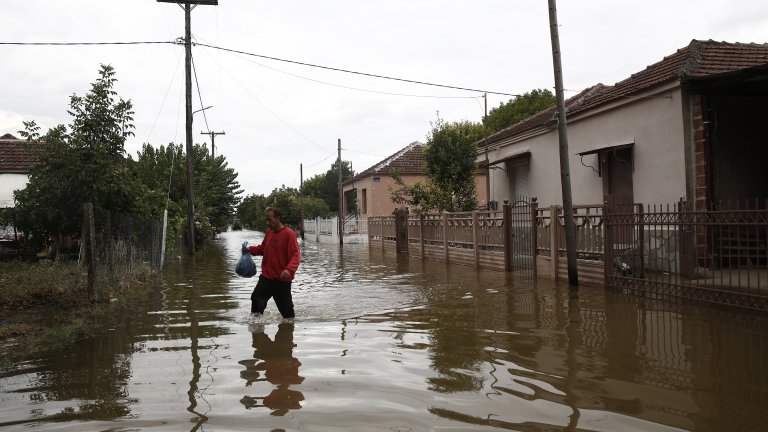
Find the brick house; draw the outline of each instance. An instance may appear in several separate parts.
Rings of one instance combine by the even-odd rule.
[[[39,155],[42,150],[42,142],[29,142],[23,139],[19,139],[9,133],[0,137],[0,210],[14,207],[14,200],[13,191],[25,188],[28,182],[30,169],[38,160]],[[15,237],[13,227],[0,228],[0,240],[11,240]]]
[[[702,209],[723,206],[727,200],[765,199],[768,195],[768,136],[763,127],[768,114],[768,44],[751,44],[693,40],[689,45],[612,86],[598,84],[582,91],[566,101],[573,204],[600,204],[608,194],[618,203],[672,203],[684,198]],[[490,199],[496,201],[513,200],[520,195],[537,197],[540,205],[547,206],[562,203],[558,157],[558,134],[554,106],[476,143],[480,149],[479,164],[489,167]]]
[[[410,144],[396,153],[363,171],[350,180],[346,181],[342,186],[346,203],[348,194],[356,194],[358,206],[358,213],[361,219],[366,219],[371,216],[390,215],[397,206],[391,199],[391,191],[397,186],[391,174],[393,170],[398,173],[405,184],[411,185],[419,181],[426,181],[427,177],[425,169],[426,161],[424,154],[424,144],[417,141]],[[485,170],[480,169],[475,179],[476,191],[480,206],[486,205],[486,177]]]

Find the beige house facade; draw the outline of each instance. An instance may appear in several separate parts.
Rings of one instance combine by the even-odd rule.
[[[404,183],[408,186],[420,181],[426,181],[425,167],[426,161],[423,154],[424,144],[418,142],[414,142],[377,164],[363,171],[342,185],[345,202],[352,196],[356,196],[359,216],[362,220],[372,216],[390,215],[399,205],[394,203],[391,198],[392,191],[398,187],[391,174],[393,170],[397,172]],[[475,180],[479,207],[484,207],[487,203],[486,175],[484,170],[480,170]],[[346,203],[342,208],[347,208]]]
[[[761,161],[768,160],[768,147],[760,116],[768,114],[768,44],[736,44],[708,41],[692,41],[690,45],[620,82],[612,86],[595,85],[567,100],[570,177],[574,204],[601,204],[607,195],[617,203],[672,203],[684,199],[703,208],[728,199],[763,199],[768,196],[768,172]],[[489,168],[490,202],[516,201],[522,197],[536,197],[539,204],[545,206],[562,204],[556,112],[553,106],[476,144],[481,150],[478,163]]]

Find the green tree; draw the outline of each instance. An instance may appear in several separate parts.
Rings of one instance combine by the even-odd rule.
[[[325,179],[326,173],[322,173],[314,176],[304,181],[301,190],[302,194],[306,197],[313,197],[317,198],[322,199],[322,195],[321,190],[326,181]]]
[[[265,210],[267,206],[267,197],[261,194],[252,194],[245,197],[239,205],[236,213],[238,218],[245,225],[256,230],[264,232],[266,229],[266,222],[264,218]]]
[[[338,160],[336,160],[324,175],[322,184],[320,186],[320,197],[327,205],[333,215],[338,214],[339,201],[338,178],[339,180]],[[350,161],[342,161],[342,182],[352,179],[355,175]],[[353,212],[357,209],[356,201],[347,201],[347,212]]]
[[[556,99],[554,95],[547,89],[535,89],[531,91],[518,96],[505,103],[501,103],[498,107],[491,109],[484,122],[488,134],[494,133],[517,123],[545,109],[555,105]]]
[[[237,205],[240,201],[239,195],[243,192],[237,179],[238,175],[233,169],[228,167],[225,157],[220,155],[214,158],[210,157],[206,145],[194,145],[194,160],[196,168],[195,186],[195,193],[196,207],[200,209],[203,216],[215,227],[226,227],[231,221]]]
[[[195,144],[193,148],[193,162],[195,202],[195,220],[198,231],[196,240],[199,244],[211,236],[213,227],[224,227],[230,223],[236,207],[240,200],[239,196],[242,192],[235,171],[228,167],[224,156],[210,157],[205,145]],[[186,155],[183,151],[183,146],[171,144],[167,146],[154,147],[146,143],[137,155],[137,160],[133,165],[133,173],[149,189],[147,203],[153,214],[161,214],[167,203],[170,220],[186,219],[185,209],[187,200],[186,183]],[[169,231],[169,236],[177,234]]]
[[[392,173],[398,185],[391,193],[392,200],[396,203],[410,205],[417,213],[431,210],[446,211],[470,211],[476,207],[475,185],[477,148],[475,142],[483,136],[483,125],[467,121],[446,123],[438,117],[437,121],[431,124],[432,128],[428,136],[424,151],[426,162],[427,183],[421,182],[411,185],[405,185],[397,173]]]
[[[124,144],[129,136],[133,135],[133,114],[131,102],[118,97],[114,89],[116,81],[114,69],[110,66],[101,65],[99,76],[85,96],[71,95],[69,112],[73,120],[68,126],[60,125],[50,129],[43,137],[38,135],[39,130],[34,121],[25,123],[26,130],[19,133],[29,140],[43,140],[45,148],[38,164],[30,169],[30,179],[26,188],[15,193],[16,207],[16,226],[40,240],[56,234],[77,235],[81,227],[83,202],[92,202],[97,209],[146,217],[149,211],[144,199],[147,189],[130,174],[129,160],[125,156]]]

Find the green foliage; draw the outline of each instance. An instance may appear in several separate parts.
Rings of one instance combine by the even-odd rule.
[[[245,197],[239,206],[237,212],[238,218],[247,226],[262,232],[266,230],[265,211],[267,207],[274,206],[280,209],[283,223],[296,228],[301,218],[301,199],[296,189],[283,186],[275,189],[268,197],[253,194]],[[304,219],[313,219],[317,217],[328,218],[330,213],[326,203],[321,198],[304,196],[303,201]]]
[[[554,95],[547,89],[535,89],[531,91],[518,96],[505,103],[501,103],[498,107],[491,109],[484,122],[488,133],[493,133],[515,124],[545,109],[555,105],[556,99]]]
[[[194,145],[195,181],[195,193],[196,207],[204,218],[214,227],[224,227],[229,224],[240,200],[239,195],[243,192],[237,179],[238,175],[232,168],[228,168],[225,158],[221,155],[214,158],[209,157],[208,149],[204,146]]]
[[[256,230],[264,232],[266,229],[266,222],[264,218],[264,213],[267,206],[267,198],[263,195],[250,194],[244,198],[238,207],[236,214],[241,223]]]
[[[16,205],[15,225],[35,238],[44,239],[57,234],[76,235],[80,232],[83,203],[92,202],[97,209],[138,216],[146,216],[148,210],[143,199],[146,190],[130,172],[129,162],[124,156],[124,145],[133,128],[133,114],[131,102],[118,97],[114,89],[116,81],[114,69],[110,66],[102,65],[97,79],[85,96],[71,95],[69,113],[72,117],[72,124],[55,126],[41,137],[34,121],[24,123],[27,130],[20,133],[26,138],[45,141],[45,149],[38,164],[32,167],[29,182],[26,188],[15,193]]]
[[[398,188],[392,191],[392,198],[394,202],[414,207],[414,211],[469,211],[476,207],[475,185],[477,148],[474,143],[483,136],[483,126],[469,121],[446,123],[439,118],[432,125],[424,151],[428,181],[424,183],[419,182],[413,185],[405,185],[399,176],[394,175]]]
[[[214,227],[226,227],[231,221],[241,192],[236,172],[227,166],[224,156],[210,157],[206,146],[196,144],[193,148],[193,160],[195,207],[196,242],[201,243],[206,239],[212,237]],[[136,162],[132,165],[134,174],[149,189],[145,196],[147,206],[153,214],[161,215],[167,201],[170,221],[177,222],[186,218],[186,155],[183,151],[183,146],[171,143],[167,146],[153,147],[146,143],[138,153]],[[169,226],[167,241],[171,242],[179,234],[169,221]]]
[[[317,175],[303,182],[302,191],[305,197],[314,197],[323,201],[332,214],[337,214],[339,205],[338,186],[339,173],[338,172],[338,161],[335,161],[325,173]],[[342,161],[342,182],[351,180],[355,174],[350,161]],[[356,211],[357,207],[356,196],[352,199],[347,201],[347,212],[352,213]],[[323,212],[319,211],[318,216]]]

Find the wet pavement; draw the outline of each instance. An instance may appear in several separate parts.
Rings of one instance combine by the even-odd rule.
[[[768,428],[768,316],[646,300],[586,287],[576,294],[542,279],[536,283],[522,277],[369,251],[366,245],[319,245],[309,241],[301,246],[304,257],[293,288],[297,317],[295,323],[283,323],[272,301],[259,321],[249,318],[249,297],[256,279],[242,279],[233,273],[241,241],[260,242],[261,233],[243,231],[225,233],[192,261],[170,265],[161,282],[144,300],[119,313],[110,331],[96,338],[28,360],[0,373],[0,430],[174,430],[397,431],[574,430],[617,431],[759,431]]]

